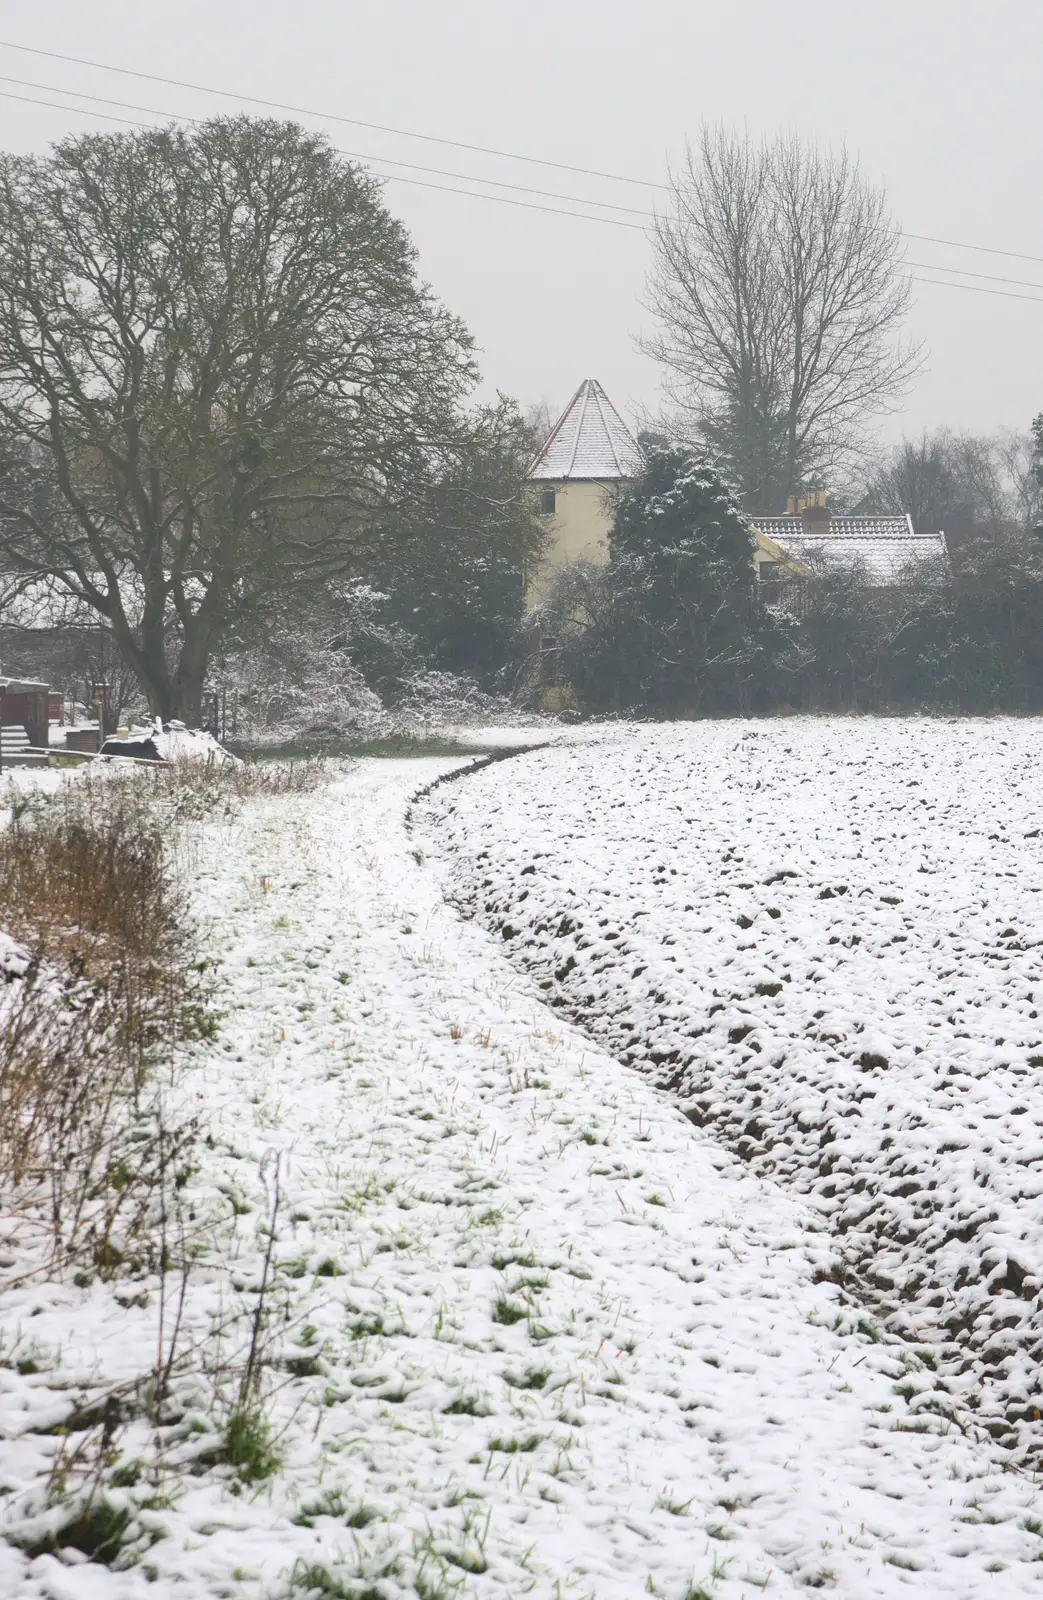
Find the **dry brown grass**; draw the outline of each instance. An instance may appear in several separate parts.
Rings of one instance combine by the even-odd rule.
[[[185,940],[185,911],[168,859],[163,827],[141,783],[122,776],[112,780],[86,773],[55,797],[14,811],[10,827],[0,829],[0,926],[12,936],[35,947],[43,942],[50,957],[63,959],[77,975],[108,979],[127,964],[145,968],[136,976],[157,981],[175,962]]]
[[[213,1029],[174,856],[180,823],[235,812],[244,800],[306,793],[326,782],[330,771],[322,759],[219,764],[189,761],[159,767],[105,768],[78,773],[57,796],[32,795],[16,800],[9,826],[0,826],[0,930],[16,940],[23,954],[0,980],[0,1210],[49,1236],[52,1260],[88,1262],[102,1271],[149,1261],[161,1249],[153,1225],[167,1186],[178,1181],[192,1130],[165,1120],[157,1063],[173,1061],[180,1041]]]
[[[171,791],[189,791],[205,797],[233,796],[239,800],[311,792],[330,780],[330,766],[323,756],[289,760],[255,760],[228,762],[219,764],[188,760],[177,761],[155,769],[159,787]]]
[[[200,980],[168,843],[145,783],[93,774],[77,781],[56,797],[21,806],[0,834],[0,927],[16,939],[24,955],[8,961],[8,980],[0,997],[0,1189],[5,1211],[50,1236],[52,1255],[62,1261],[88,1259],[101,1271],[148,1258],[154,1247],[149,1228],[159,1191],[175,1179],[191,1130],[167,1128],[151,1068],[202,1017]]]
[[[242,798],[261,797],[314,791],[329,781],[331,773],[328,761],[322,755],[300,759],[280,760],[252,760],[233,767],[230,781],[236,793]]]

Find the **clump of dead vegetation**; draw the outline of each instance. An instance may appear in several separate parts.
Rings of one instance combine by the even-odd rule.
[[[330,780],[330,764],[322,755],[290,760],[252,760],[228,764],[222,770],[223,780],[237,797],[243,799],[312,792]]]
[[[59,795],[18,800],[0,835],[0,969],[0,1198],[11,1226],[43,1236],[51,1262],[107,1272],[150,1263],[157,1249],[153,1224],[168,1188],[181,1180],[193,1134],[190,1125],[169,1126],[163,1109],[161,1059],[171,1060],[179,1041],[208,1027],[204,972],[198,960],[163,818],[148,788],[136,776],[92,774],[66,786]]]
[[[212,1437],[192,1452],[190,1470],[229,1474],[234,1493],[276,1471],[280,1451],[265,1405],[264,1380],[272,1334],[272,1273],[280,1204],[278,1155],[261,1166],[271,1197],[261,1288],[246,1308],[234,1303],[215,1319],[194,1309],[190,1281],[227,1221],[193,1190],[191,1179],[201,1135],[187,1110],[179,1066],[185,1041],[217,1032],[206,963],[200,960],[184,887],[191,868],[193,823],[234,818],[244,800],[307,793],[326,779],[324,762],[182,763],[166,767],[107,763],[76,774],[57,795],[0,798],[0,1238],[18,1259],[18,1275],[64,1275],[85,1288],[97,1277],[137,1279],[130,1299],[125,1285],[109,1290],[122,1313],[155,1305],[154,1354],[138,1374],[115,1385],[89,1386],[55,1430],[62,1438],[48,1476],[5,1504],[4,1537],[30,1555],[77,1549],[95,1561],[130,1564],[154,1535],[135,1521],[135,1506],[151,1504],[170,1474],[186,1470],[183,1452],[196,1431],[200,1392],[207,1394]]]
[[[175,965],[186,944],[184,905],[167,858],[161,823],[140,783],[85,773],[54,796],[31,795],[14,802],[9,826],[0,829],[0,926],[14,938],[36,944],[45,941],[49,956],[63,960],[81,976],[108,978],[133,966],[140,982],[153,992],[162,972]]]
[[[234,813],[245,800],[308,793],[328,780],[327,763],[315,758],[298,761],[184,761],[153,767],[108,765],[78,775],[56,795],[16,796],[6,826],[0,818],[0,1207],[21,1233],[33,1228],[49,1242],[48,1260],[107,1273],[151,1266],[166,1248],[156,1231],[157,1219],[169,1214],[169,1187],[182,1182],[195,1129],[183,1122],[172,1125],[163,1096],[180,1042],[209,1033],[215,1024],[207,1007],[206,964],[198,957],[178,868],[179,824]]]
[[[330,768],[323,756],[298,760],[272,761],[263,760],[214,762],[184,759],[152,768],[140,769],[142,778],[151,784],[153,794],[164,804],[173,820],[186,820],[234,812],[242,801],[310,793],[330,780]]]

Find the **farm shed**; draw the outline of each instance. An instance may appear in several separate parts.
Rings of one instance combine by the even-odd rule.
[[[0,676],[0,724],[5,728],[23,728],[30,746],[47,749],[49,740],[49,722],[52,705],[51,691],[47,682]],[[58,703],[60,716],[60,698],[55,697]]]

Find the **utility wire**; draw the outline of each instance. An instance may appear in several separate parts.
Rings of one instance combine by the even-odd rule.
[[[144,129],[157,128],[156,124],[144,123],[139,120],[116,116],[88,108],[69,105],[19,94],[6,90],[0,90],[0,98],[17,101],[23,103],[67,111],[88,116],[94,116],[126,126]],[[198,119],[174,119],[194,121]],[[155,115],[166,115],[156,111]]]
[[[1043,283],[1027,280],[1021,280],[1009,277],[973,272],[965,269],[943,266],[938,264],[907,261],[905,265],[922,270],[939,271],[964,277],[972,277],[986,281],[1033,288],[1043,291]]]
[[[374,166],[374,173],[391,181],[402,182],[444,192],[585,220],[647,233],[647,229],[644,224],[627,222],[617,219],[514,199],[503,195],[485,194],[477,190],[458,188],[409,177],[396,173],[383,172]],[[0,90],[0,98],[101,118],[124,126],[154,130],[158,125],[87,108],[74,106]],[[156,111],[155,115],[198,124],[200,119]],[[346,155],[351,153],[337,149],[336,153]],[[485,182],[484,178],[467,181]]]
[[[49,59],[223,98],[366,129],[539,166],[665,191],[669,190],[669,184],[580,166],[369,122],[333,113],[320,112],[258,97],[143,72],[89,59],[0,40],[0,47]],[[900,230],[901,236],[912,240],[1043,264],[1043,257]],[[493,183],[497,180],[478,180]],[[579,203],[601,204],[583,201]]]
[[[443,177],[460,178],[522,193],[538,195],[630,214],[651,220],[652,214],[643,209],[575,195],[543,190],[484,177],[471,178],[468,174],[398,160],[382,155],[376,156],[366,152],[339,150],[340,154],[353,159],[369,162],[378,162],[394,167],[402,167]],[[51,84],[0,76],[0,82],[64,95],[102,105],[137,111],[156,116],[167,116],[175,120],[199,125],[203,119],[179,113],[166,113],[149,106],[125,102]],[[83,108],[69,106],[70,111]]]
[[[434,176],[455,178],[521,193],[622,212],[641,217],[650,223],[655,221],[654,214],[638,208],[510,183],[498,180],[398,160],[365,152],[340,150],[339,153],[350,159],[426,173]],[[163,116],[197,125],[203,120],[189,115],[162,112],[153,107],[121,101],[55,85],[0,75],[0,83],[65,95],[97,104],[141,112],[154,116]],[[925,270],[934,270],[1043,290],[1043,284],[926,263],[909,262],[911,266]],[[70,106],[66,109],[82,112],[82,108]],[[448,188],[445,192],[466,192]],[[51,102],[29,102],[41,104],[55,104]],[[908,234],[909,238],[924,237]]]
[[[383,171],[374,165],[371,170],[390,181],[405,183],[441,192],[614,226],[647,233],[648,225],[516,199],[503,195],[483,193],[476,189],[466,189]],[[0,90],[0,98],[97,117],[126,126],[149,129],[157,125],[86,108],[17,94],[9,90]],[[962,283],[911,276],[909,281],[919,284],[962,289],[972,292],[1043,303],[1043,296],[1034,296]],[[115,105],[171,120],[198,125],[202,119],[182,114],[175,114],[73,91],[54,90],[105,105]],[[931,263],[909,262],[918,271],[938,271],[986,279],[991,282],[1016,284],[1043,290],[1043,284],[941,266]],[[490,183],[527,193],[546,194],[551,198],[575,200],[582,204],[598,206],[603,202],[588,201],[572,196],[556,196],[548,192],[447,171],[444,176],[454,176],[473,183]],[[338,149],[337,154],[371,163],[375,158]],[[655,216],[630,207],[611,207],[647,217],[650,224]],[[418,166],[411,163],[391,163],[408,166],[413,170],[436,172],[442,170]],[[19,80],[0,77],[0,82],[23,82]]]
[[[465,189],[409,177],[396,173],[381,173],[379,169],[374,167],[375,172],[393,182],[401,182],[443,192],[569,217],[641,232],[646,234],[650,231],[647,225],[639,223],[630,223],[617,219],[514,199],[505,195],[486,194],[474,189]],[[486,182],[481,179],[467,179],[473,182]]]
[[[305,115],[402,137],[420,140],[493,156],[640,186],[665,189],[667,185],[639,178],[634,178],[465,142],[364,121],[333,113],[315,111],[280,102],[177,80],[95,61],[0,40],[0,47],[170,86],[301,115]]]
[[[1043,297],[1026,295],[1011,291],[990,289],[975,285],[953,282],[944,280],[928,279],[911,276],[910,281],[919,284],[931,284],[935,286],[952,288],[972,292],[1022,300],[1043,304]],[[932,268],[928,270],[940,270]]]
[[[990,254],[1037,263],[1043,263],[1043,256],[1007,251],[993,247],[987,247],[911,233],[902,229],[901,236],[919,242],[928,242],[949,247]]]

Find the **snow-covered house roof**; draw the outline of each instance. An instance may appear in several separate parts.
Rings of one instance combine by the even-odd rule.
[[[842,562],[863,561],[871,577],[882,583],[891,583],[902,568],[925,558],[943,557],[947,555],[943,534],[916,534],[908,514],[889,516],[857,516],[831,515],[811,530],[800,515],[756,517],[751,519],[754,529],[776,543],[789,555],[802,561],[830,555]]]
[[[537,456],[530,470],[530,479],[538,482],[628,480],[638,475],[645,463],[641,449],[597,380],[587,378],[582,382]]]

